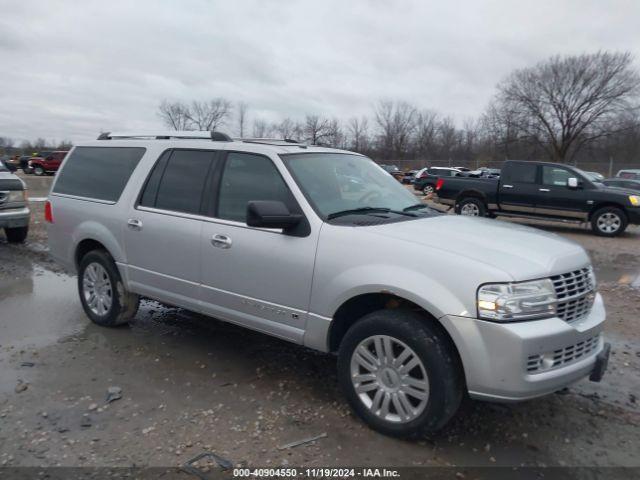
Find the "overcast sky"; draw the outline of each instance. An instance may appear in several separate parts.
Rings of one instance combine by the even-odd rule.
[[[313,1],[255,0],[108,1],[0,0],[0,136],[78,140],[95,137],[99,131],[163,129],[156,110],[162,99],[179,100],[204,99],[220,96],[249,104],[249,122],[258,117],[272,122],[288,116],[295,119],[310,113],[343,118],[370,113],[378,98],[405,100],[453,117],[459,125],[466,119],[480,114],[493,94],[497,82],[512,70],[530,65],[556,53],[569,54],[607,50],[631,50],[638,66],[640,58],[640,1],[522,1],[507,0],[458,2],[450,1],[317,0]],[[235,134],[235,122],[226,129]]]

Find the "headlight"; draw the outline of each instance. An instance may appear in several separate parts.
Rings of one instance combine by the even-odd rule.
[[[555,315],[557,301],[553,284],[550,279],[543,279],[534,281],[494,284],[485,284],[478,290],[477,299],[478,314],[479,318],[497,321],[510,321],[538,319],[551,317]]]
[[[26,193],[25,189],[20,191],[9,191],[9,193],[7,197],[7,202],[22,202],[26,201]]]
[[[628,197],[630,202],[633,206],[640,206],[640,196],[635,195],[631,195]]]

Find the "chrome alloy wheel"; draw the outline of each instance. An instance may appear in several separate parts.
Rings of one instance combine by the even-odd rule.
[[[407,345],[398,339],[385,335],[376,335],[364,339],[352,353],[350,367],[351,381],[357,395],[370,412],[384,420],[396,423],[405,423],[414,420],[425,410],[429,397],[429,381],[424,365],[416,353]]]
[[[474,216],[478,216],[480,215],[480,211],[478,206],[474,203],[466,203],[461,207],[460,211],[461,215]]]
[[[83,293],[86,304],[93,313],[99,316],[105,316],[109,311],[111,307],[113,299],[113,291],[110,279],[106,271],[102,265],[96,262],[88,264],[83,275]]]
[[[434,191],[434,187],[431,185],[426,185],[423,189],[423,194],[426,195],[432,194]]]
[[[597,226],[600,231],[604,233],[610,234],[614,233],[619,230],[622,224],[622,220],[618,215],[614,213],[609,212],[603,214],[598,218],[597,222]]]

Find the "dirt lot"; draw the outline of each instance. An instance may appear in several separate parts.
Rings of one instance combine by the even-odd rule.
[[[263,466],[291,465],[320,466],[336,465],[457,466],[514,466],[640,466],[640,406],[640,229],[633,227],[620,239],[601,239],[573,226],[540,226],[581,243],[591,253],[609,314],[607,336],[614,349],[607,375],[600,385],[585,381],[546,398],[518,404],[500,405],[469,401],[450,427],[436,437],[412,442],[396,440],[374,433],[353,416],[336,385],[335,358],[201,316],[146,301],[131,326],[115,329],[98,328],[87,320],[77,299],[76,280],[58,269],[48,258],[41,203],[35,202],[29,242],[22,246],[8,245],[0,233],[0,466],[85,466],[180,465],[201,452],[212,451],[236,463]],[[46,194],[50,179],[29,178],[32,198]],[[279,449],[287,443],[323,434],[327,437],[290,449]],[[108,387],[119,387],[122,398],[106,403]]]

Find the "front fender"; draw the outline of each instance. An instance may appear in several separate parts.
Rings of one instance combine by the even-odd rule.
[[[321,295],[312,298],[311,311],[327,317],[332,318],[340,306],[350,299],[359,295],[373,293],[385,293],[394,295],[415,303],[435,317],[438,318],[456,311],[456,315],[465,316],[474,315],[469,312],[470,306],[466,306],[464,301],[455,295],[441,284],[434,278],[427,277],[418,271],[395,265],[373,263],[352,268],[345,270],[323,286]],[[471,291],[475,295],[475,288]],[[362,279],[367,279],[363,284]]]

